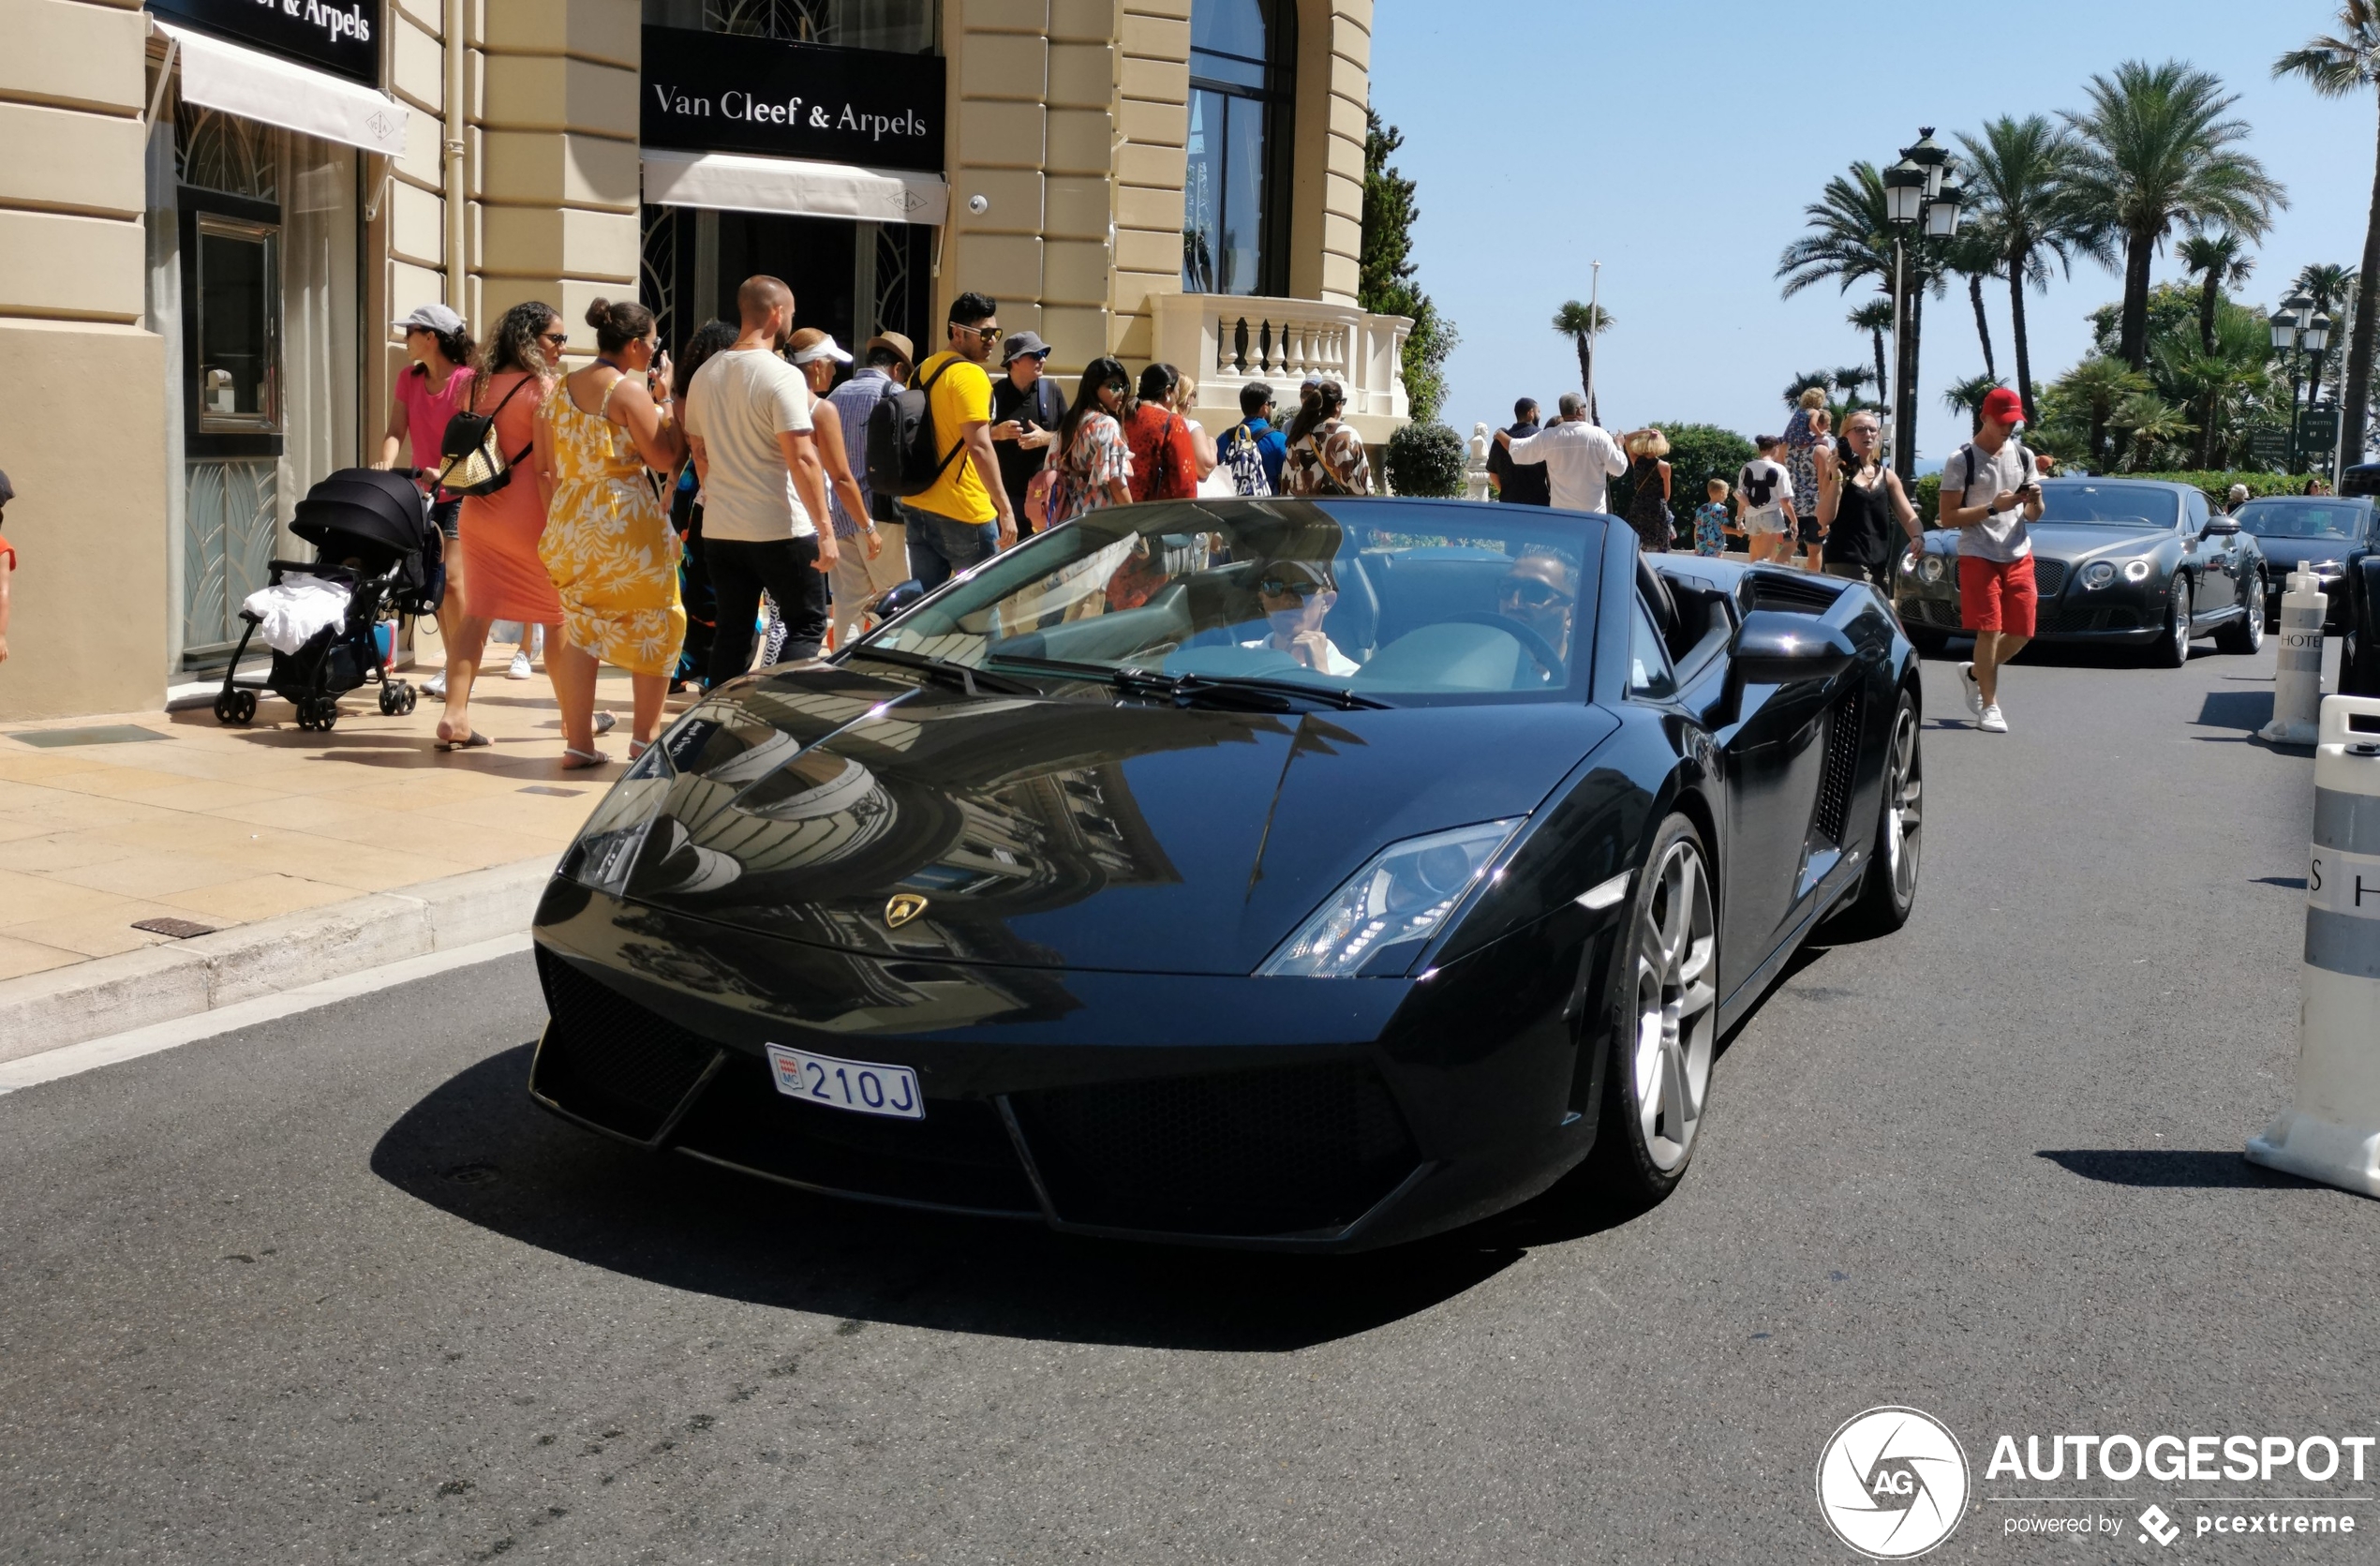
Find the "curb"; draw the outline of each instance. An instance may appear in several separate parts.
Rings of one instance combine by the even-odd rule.
[[[8,1061],[401,961],[527,931],[555,860],[541,857],[288,915],[209,934],[0,981],[0,1061]]]

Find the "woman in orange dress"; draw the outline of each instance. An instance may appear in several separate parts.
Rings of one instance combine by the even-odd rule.
[[[484,350],[468,411],[493,414],[497,440],[505,457],[514,461],[512,480],[492,494],[464,497],[459,519],[460,613],[443,617],[455,627],[447,639],[446,708],[436,733],[439,749],[450,750],[488,744],[469,724],[469,701],[492,622],[504,619],[548,627],[547,646],[563,618],[561,604],[538,552],[547,513],[531,460],[541,409],[554,390],[552,369],[568,339],[558,314],[545,304],[525,301],[503,315]]]

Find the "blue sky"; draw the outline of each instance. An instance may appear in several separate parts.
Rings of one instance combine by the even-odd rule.
[[[1661,419],[1712,421],[1748,434],[1782,424],[1781,389],[1797,371],[1870,360],[1869,343],[1842,321],[1852,304],[1827,284],[1783,301],[1773,275],[1780,249],[1803,231],[1802,209],[1854,158],[1888,162],[1929,123],[1943,141],[1993,116],[2078,107],[2086,80],[2127,58],[2182,58],[2223,76],[2254,130],[2249,145],[2291,199],[2264,244],[2247,297],[2269,305],[2306,262],[2358,263],[2373,173],[2376,105],[2371,97],[2331,101],[2269,75],[2271,59],[2330,27],[2336,7],[2304,0],[2223,5],[2208,0],[2007,0],[1997,6],[1878,7],[1842,11],[1735,3],[1633,7],[1568,1],[1474,8],[1416,0],[1377,0],[1372,68],[1373,105],[1407,138],[1394,162],[1420,185],[1419,281],[1461,329],[1444,418],[1467,436],[1475,421],[1505,422],[1517,394],[1551,398],[1577,386],[1576,354],[1547,324],[1564,299],[1588,297],[1591,261],[1602,261],[1601,302],[1618,322],[1599,348],[1598,402],[1614,428]],[[1964,421],[1940,402],[1941,389],[1985,367],[1963,288],[1926,305],[1919,451],[1931,469],[1965,437]],[[2088,261],[2027,303],[2036,381],[2071,365],[2088,346],[2087,311],[2120,297],[2120,277]],[[1986,293],[2000,371],[2014,383],[2005,284]],[[2168,253],[2156,276],[2179,275]]]

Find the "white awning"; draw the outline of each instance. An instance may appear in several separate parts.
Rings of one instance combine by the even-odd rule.
[[[182,97],[186,101],[395,157],[403,155],[408,115],[392,97],[362,85],[182,26],[153,21],[154,28],[179,45]]]
[[[941,225],[947,216],[948,187],[943,177],[930,173],[874,170],[853,165],[752,156],[647,149],[642,154],[645,199],[648,203],[736,211],[768,212],[847,219]]]

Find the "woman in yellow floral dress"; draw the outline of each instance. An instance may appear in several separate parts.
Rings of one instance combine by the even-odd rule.
[[[654,377],[667,378],[667,356],[658,353],[653,312],[637,303],[598,300],[587,313],[597,333],[598,360],[564,378],[540,411],[534,460],[548,515],[538,551],[561,601],[563,647],[548,657],[565,736],[564,768],[601,767],[610,758],[594,749],[593,712],[599,664],[606,662],[632,675],[633,722],[631,760],[640,756],[658,734],[670,673],[677,661],[687,622],[677,588],[678,542],[647,469],[674,473],[685,455],[683,436],[653,395]]]

